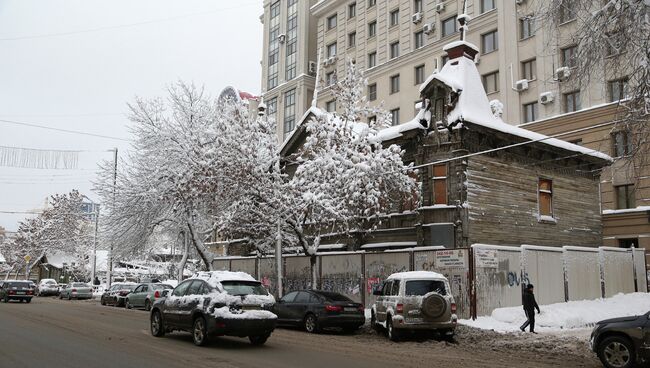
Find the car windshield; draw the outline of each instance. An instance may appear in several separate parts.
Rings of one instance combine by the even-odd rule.
[[[7,286],[9,288],[29,288],[30,286],[31,285],[27,282],[9,282]]]
[[[224,289],[228,294],[235,295],[268,295],[267,291],[259,282],[253,281],[222,281],[221,283]]]
[[[405,295],[412,296],[421,296],[426,294],[430,292],[435,292],[441,295],[446,295],[446,291],[445,282],[440,280],[416,280],[412,281],[407,281],[406,284]]]
[[[50,285],[56,285],[56,282],[52,280],[48,281],[46,281],[45,284]]]
[[[130,291],[134,290],[137,285],[133,284],[125,284],[123,285],[122,285],[117,289],[122,290],[126,290]]]
[[[83,283],[74,283],[73,282],[72,287],[87,287],[90,285]]]
[[[327,300],[332,301],[348,302],[352,302],[352,300],[345,296],[337,293],[331,292],[318,292],[318,294],[326,298]]]

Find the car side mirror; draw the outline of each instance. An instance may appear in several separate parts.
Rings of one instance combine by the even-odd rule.
[[[378,287],[373,289],[373,293],[372,294],[376,296],[380,296],[382,295],[382,291],[380,287],[379,289]]]

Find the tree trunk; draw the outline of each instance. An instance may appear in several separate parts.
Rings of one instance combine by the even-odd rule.
[[[194,247],[205,265],[207,270],[213,270],[212,261],[214,257],[209,250],[206,249],[202,239],[200,239],[200,234],[198,234],[191,220],[188,220],[187,225],[189,233],[190,238]]]
[[[183,272],[187,262],[189,250],[189,247],[188,236],[186,232],[183,232],[183,253],[182,258],[178,266],[178,280],[180,283],[183,279]]]
[[[316,290],[317,288],[318,274],[318,270],[316,266],[317,264],[317,258],[316,254],[312,254],[314,255],[310,255],[310,259],[311,279],[311,289]]]

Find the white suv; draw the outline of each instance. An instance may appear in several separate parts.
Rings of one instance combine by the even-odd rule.
[[[397,342],[404,332],[419,330],[437,330],[441,334],[447,337],[453,337],[457,322],[456,305],[447,279],[443,275],[433,272],[421,271],[395,273],[389,276],[383,284],[373,292],[377,299],[371,310],[371,323],[372,327],[381,326],[387,330],[389,339]]]

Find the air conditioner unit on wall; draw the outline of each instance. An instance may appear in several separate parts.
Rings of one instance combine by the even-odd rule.
[[[554,98],[553,92],[545,92],[540,94],[539,101],[540,103],[545,105],[550,103],[553,102]]]
[[[435,25],[432,23],[426,23],[428,24],[424,24],[423,29],[424,33],[428,35],[433,33],[435,29]]]
[[[444,11],[445,8],[445,4],[443,3],[437,3],[435,8],[436,12],[440,13]]]
[[[422,13],[420,12],[418,12],[412,15],[412,23],[416,24],[420,22],[422,19]]]
[[[316,74],[317,70],[317,63],[314,61],[309,61],[308,68],[308,73],[312,75]]]
[[[570,68],[565,66],[557,69],[556,68],[555,75],[555,79],[558,81],[563,81],[569,78],[570,74]]]
[[[280,43],[284,43],[286,39],[286,35],[285,34],[282,34],[278,35],[278,40]]]
[[[515,90],[519,92],[521,92],[527,90],[529,87],[529,81],[526,79],[521,79],[523,80],[516,81],[515,84]]]

